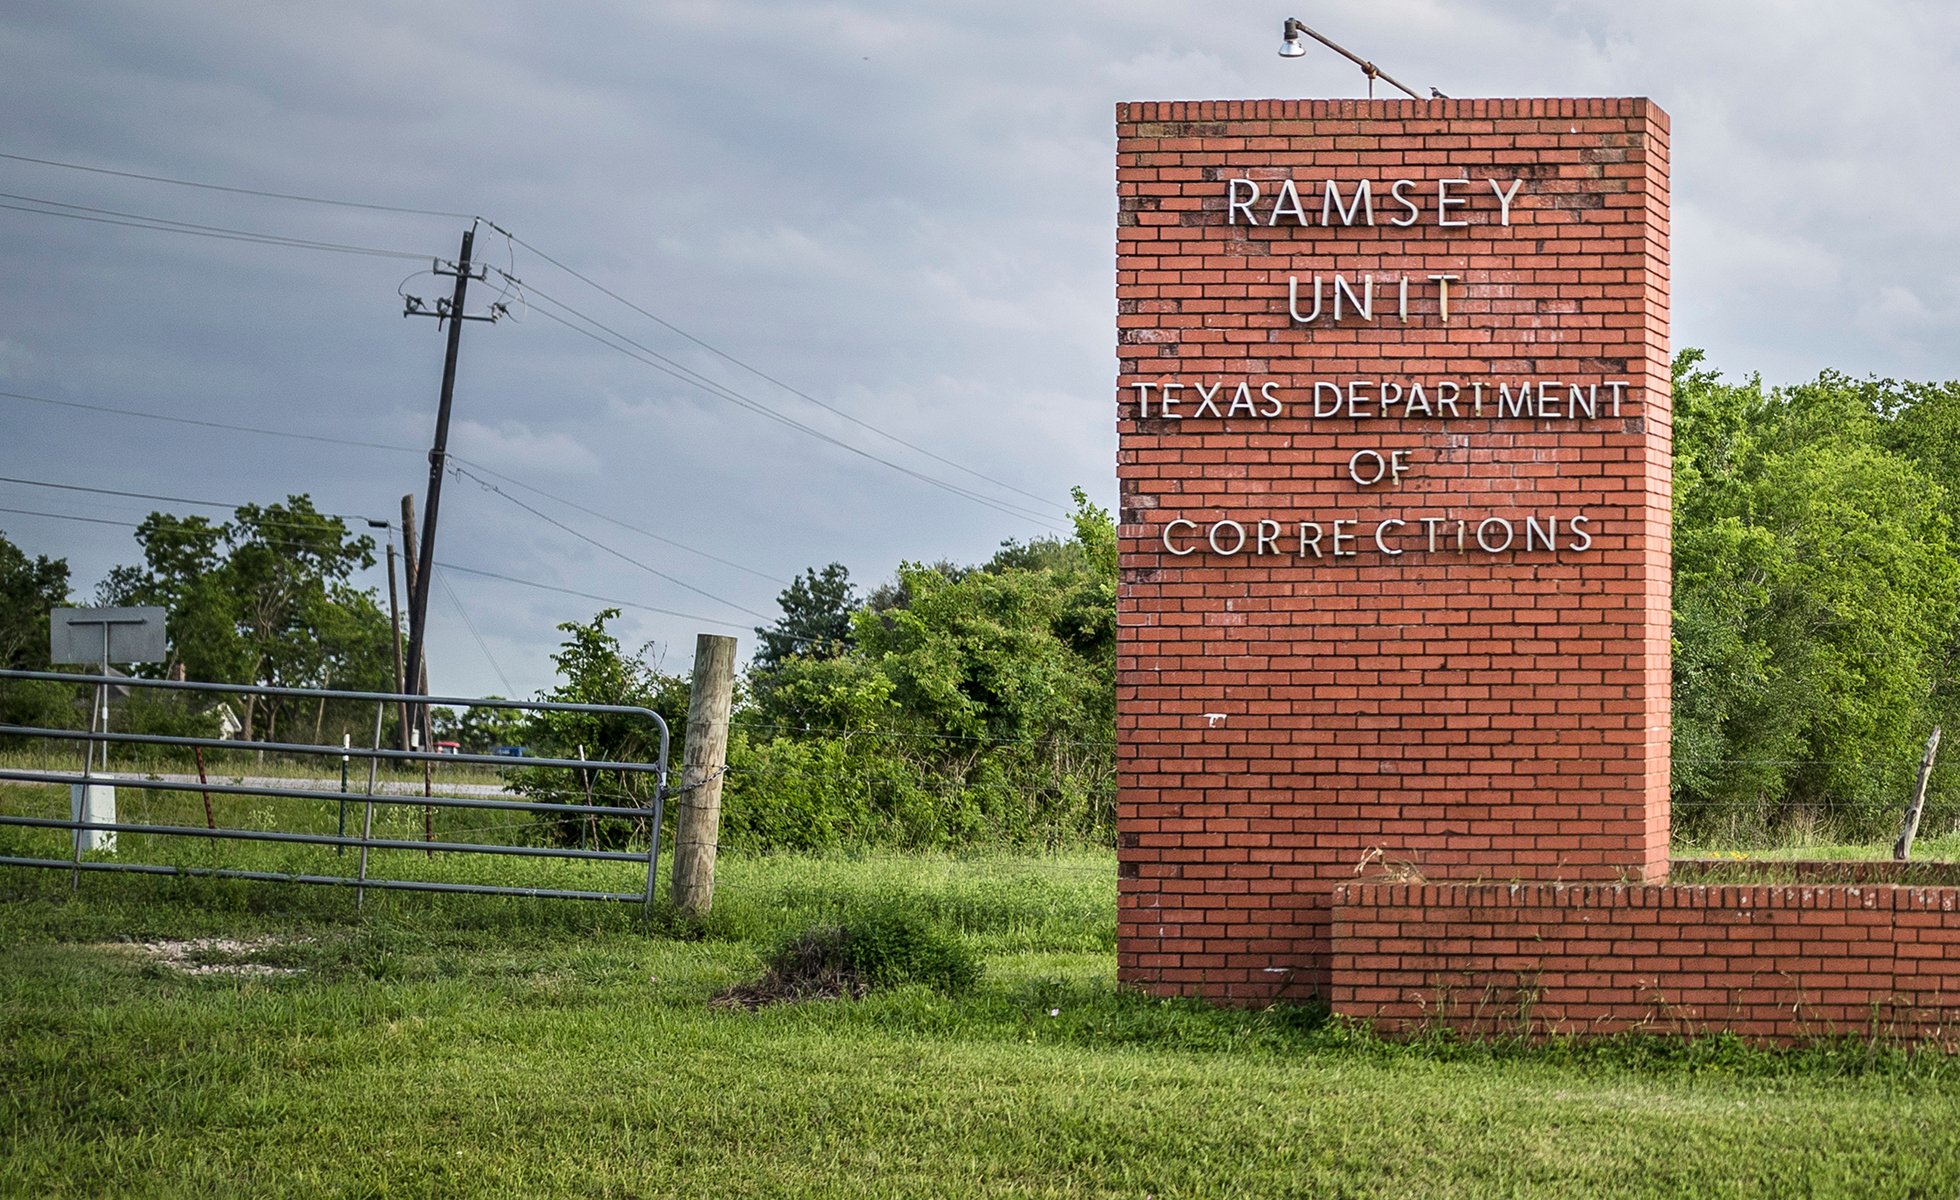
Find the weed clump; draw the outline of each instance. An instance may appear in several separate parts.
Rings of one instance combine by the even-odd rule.
[[[919,983],[951,996],[967,991],[978,981],[981,967],[977,959],[960,939],[922,916],[899,908],[881,908],[840,922],[817,924],[785,940],[766,958],[764,974],[752,983],[735,985],[714,996],[713,1007],[755,1009],[770,1004],[816,999],[861,998],[876,989]]]

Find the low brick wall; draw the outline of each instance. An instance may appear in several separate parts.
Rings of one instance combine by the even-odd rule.
[[[1953,1039],[1960,1031],[1960,888],[1778,885],[1738,886],[1352,884],[1334,891],[1330,1001],[1338,1014],[1368,1019],[1391,1035],[1439,1025],[1482,1036],[1521,1033],[1535,1036],[1646,1030],[1695,1034],[1728,1031],[1756,1040],[1785,1041],[1826,1033],[1875,1031],[1900,1040]]]

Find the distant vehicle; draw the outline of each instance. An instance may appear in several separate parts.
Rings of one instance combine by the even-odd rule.
[[[455,741],[437,741],[435,745],[436,753],[443,754],[457,755],[461,753],[460,743]]]
[[[491,753],[498,756],[523,758],[531,756],[527,747],[516,745],[499,745],[491,748]]]

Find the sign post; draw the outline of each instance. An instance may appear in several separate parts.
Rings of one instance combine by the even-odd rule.
[[[51,662],[57,665],[95,666],[104,681],[97,683],[91,706],[89,730],[92,735],[109,731],[109,676],[112,663],[132,664],[165,661],[168,652],[163,607],[111,607],[107,608],[55,608],[50,615]],[[87,782],[71,786],[71,819],[85,826],[75,831],[74,856],[78,864],[84,853],[115,851],[115,832],[87,827],[116,822],[115,787]],[[107,771],[107,743],[90,740],[87,745],[83,779],[90,781],[98,770]]]

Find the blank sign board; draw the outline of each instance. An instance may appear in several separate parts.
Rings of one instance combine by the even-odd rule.
[[[51,659],[54,664],[77,665],[100,665],[104,663],[145,663],[166,661],[165,609],[158,607],[113,607],[109,608],[55,608],[51,613]]]

